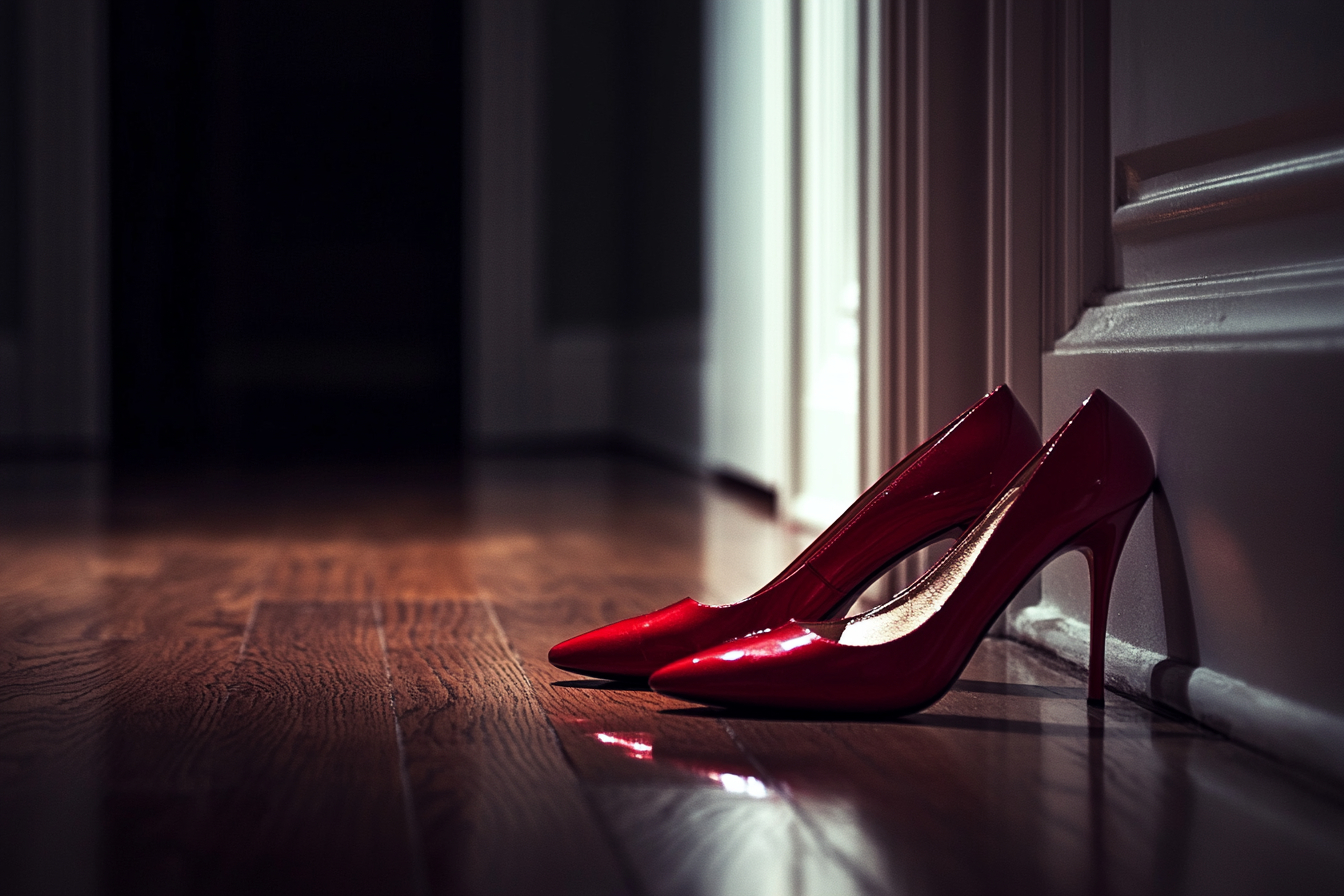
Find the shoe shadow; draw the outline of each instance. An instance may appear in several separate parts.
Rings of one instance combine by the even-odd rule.
[[[1021,733],[1038,735],[1047,733],[1047,727],[1068,728],[1073,726],[1047,726],[1040,723],[960,715],[913,713],[909,714],[837,712],[718,707],[689,707],[661,710],[660,714],[679,717],[706,718],[727,721],[747,721],[844,722],[894,725]]]
[[[790,710],[771,708],[692,706],[658,710],[659,714],[673,717],[706,718],[729,721],[736,720],[780,721],[869,722],[900,722],[905,716],[889,713],[863,713]]]
[[[796,710],[744,706],[730,707],[694,706],[660,710],[662,714],[692,717],[702,717],[722,719],[800,721],[846,721],[876,723],[897,723],[992,730],[1028,730],[1015,723],[989,718],[943,714],[925,714],[925,707],[909,712],[876,712],[870,713],[850,711]],[[949,692],[961,692],[1041,699],[1058,699],[1081,700],[1087,695],[1085,687],[1036,685],[969,679],[960,679],[949,688]],[[1042,733],[1037,726],[1031,733]]]
[[[912,729],[927,729],[1095,740],[1099,739],[1122,740],[1185,739],[1199,736],[1194,732],[1184,730],[1158,731],[1141,728],[1108,729],[1103,723],[1073,724],[945,713],[879,714],[807,712],[706,707],[689,707],[661,710],[660,714],[679,717],[704,718],[726,721],[818,722],[900,726]]]
[[[1150,692],[1160,700],[1187,714],[1191,711],[1188,694],[1190,674],[1200,665],[1199,639],[1182,548],[1174,514],[1162,484],[1159,479],[1155,484],[1152,505],[1153,530],[1168,658],[1156,664],[1151,673]]]
[[[961,679],[948,690],[953,691],[1023,697],[1079,699],[1085,696],[1085,687],[1049,686]],[[593,690],[651,692],[647,682],[634,679],[624,680],[596,679],[555,680],[550,683],[553,687]],[[904,714],[877,713],[863,718],[901,718]],[[824,714],[828,718],[855,715],[851,713],[841,714]],[[739,712],[756,712],[743,707]],[[799,716],[816,715],[800,712]],[[684,712],[680,709],[667,712]]]
[[[565,688],[612,691],[638,691],[651,692],[646,682],[633,680],[576,679],[550,682],[552,686]]]
[[[1082,686],[1050,686],[988,681],[961,679],[951,687],[950,691],[1010,696],[1032,697],[1046,699],[1054,698],[1081,699],[1086,697],[1086,688]]]

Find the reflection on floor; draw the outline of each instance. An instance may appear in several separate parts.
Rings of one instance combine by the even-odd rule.
[[[828,719],[715,711],[554,670],[545,650],[563,636],[689,595],[723,602],[766,581],[806,540],[715,487],[627,460],[480,461],[453,468],[204,471],[164,478],[118,479],[88,466],[3,467],[0,481],[0,893],[181,892],[787,894],[1003,892],[1332,892],[1344,875],[1344,804],[1338,792],[1192,725],[1109,694],[1104,709],[1086,706],[1080,673],[1011,642],[987,640],[953,690],[929,711],[904,719]]]

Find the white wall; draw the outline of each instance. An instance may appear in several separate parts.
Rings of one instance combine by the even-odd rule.
[[[1160,487],[1136,525],[1121,561],[1110,616],[1107,661],[1111,683],[1169,705],[1278,756],[1344,780],[1344,654],[1337,648],[1344,625],[1337,561],[1344,544],[1344,426],[1335,410],[1344,373],[1344,207],[1339,200],[1341,112],[1315,104],[1337,91],[1344,64],[1333,50],[1344,27],[1344,10],[1327,2],[1286,7],[1248,2],[1220,4],[1217,18],[1198,8],[1135,0],[1113,8],[1111,154],[1128,177],[1113,216],[1115,286],[1043,359],[1043,416],[1047,433],[1061,423],[1091,388],[1102,387],[1140,422],[1156,458]],[[1014,609],[1011,631],[1078,660],[1085,656],[1088,587],[1084,562],[1074,555],[1044,571],[1040,604]]]

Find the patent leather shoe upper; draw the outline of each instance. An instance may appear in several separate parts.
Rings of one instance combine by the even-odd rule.
[[[976,518],[1040,445],[1040,437],[1028,414],[1006,386],[1000,386],[941,430],[884,475],[781,574],[753,595],[730,605],[710,606],[688,598],[648,614],[614,623],[555,645],[548,656],[554,665],[572,671],[607,677],[643,677],[685,655],[798,618],[819,618],[844,612],[860,590],[898,559]]]
[[[649,684],[657,691],[705,703],[851,712],[913,712],[937,700],[958,676],[986,631],[1013,595],[1040,567],[1062,552],[1077,548],[1087,553],[1094,577],[1093,638],[1102,640],[1111,578],[1125,537],[1152,484],[1155,470],[1146,440],[1134,421],[1103,393],[1097,390],[1023,469],[955,545],[916,582],[886,604],[864,614],[836,621],[793,622],[685,657],[653,673]],[[1099,665],[1094,676],[1099,695]]]

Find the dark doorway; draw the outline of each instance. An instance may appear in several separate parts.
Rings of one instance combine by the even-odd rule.
[[[113,448],[122,459],[214,456],[381,455],[454,450],[460,431],[460,191],[462,39],[460,3],[435,0],[219,0],[191,5],[158,0],[126,0],[110,5]]]

